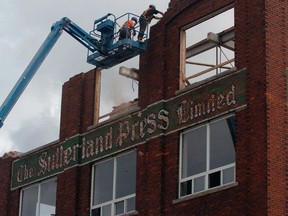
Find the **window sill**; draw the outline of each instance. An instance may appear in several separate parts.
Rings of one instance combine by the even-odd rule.
[[[235,187],[239,186],[238,185],[238,182],[236,182],[222,186],[220,186],[216,188],[211,189],[201,192],[194,194],[193,194],[183,197],[177,199],[172,201],[173,204],[175,204],[186,201],[193,199],[210,194],[225,190]]]
[[[207,84],[212,82],[216,80],[237,72],[238,71],[240,71],[235,67],[232,68],[227,70],[220,73],[216,75],[213,75],[199,81],[195,82],[194,82],[190,85],[185,87],[182,89],[176,91],[175,94],[176,95],[182,94],[182,93],[198,87],[203,85],[207,85]]]
[[[126,213],[121,215],[122,216],[131,216],[138,215],[138,212],[137,211],[133,211],[133,212]]]

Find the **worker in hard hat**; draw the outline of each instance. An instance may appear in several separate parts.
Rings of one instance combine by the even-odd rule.
[[[155,5],[154,4],[150,4],[148,9],[145,10],[142,14],[139,19],[140,31],[139,29],[138,40],[140,42],[142,42],[144,34],[145,31],[148,23],[150,23],[153,18],[158,20],[162,18],[163,17],[154,16],[159,13],[160,14],[163,16],[165,14],[162,12],[157,10]]]
[[[137,35],[136,34],[135,27],[138,21],[139,20],[135,17],[132,17],[132,19],[127,20],[122,26],[119,33],[119,40],[121,40],[127,38],[131,39],[131,35],[133,32],[133,36]]]

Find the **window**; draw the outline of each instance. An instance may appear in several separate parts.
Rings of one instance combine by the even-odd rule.
[[[135,202],[136,180],[136,156],[135,151],[133,151],[105,161],[100,163],[96,164],[93,169],[93,182],[91,216],[101,216],[122,215],[131,212],[135,211]]]
[[[48,216],[55,215],[56,203],[56,179],[53,179],[55,180],[45,182],[23,189],[21,193],[21,216]]]
[[[235,49],[234,44],[234,8],[230,4],[229,6],[225,7],[206,16],[192,22],[181,28],[180,33],[180,86],[180,90],[192,84],[206,79],[219,74],[230,69],[234,69],[234,53]]]
[[[210,189],[216,187],[235,182],[235,116],[230,116],[230,117],[215,121],[199,127],[186,131],[181,134],[180,157],[180,183],[179,196],[181,197]]]

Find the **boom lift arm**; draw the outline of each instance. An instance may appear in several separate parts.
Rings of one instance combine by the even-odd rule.
[[[123,41],[114,43],[116,32],[116,17],[112,14],[108,14],[94,21],[94,29],[88,34],[82,29],[66,17],[65,17],[58,21],[51,27],[51,31],[33,58],[12,89],[0,108],[0,129],[3,125],[3,123],[10,112],[41,65],[59,38],[64,30],[65,31],[88,49],[87,62],[101,68],[108,68],[135,56],[146,50],[146,44],[138,44],[134,41],[130,39],[124,39]],[[101,34],[94,35],[97,30]],[[114,17],[114,20],[111,20],[110,17]],[[128,14],[129,19],[130,14]]]

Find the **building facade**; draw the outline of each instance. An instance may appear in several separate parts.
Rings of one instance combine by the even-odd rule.
[[[34,216],[39,215],[76,216],[137,215],[141,216],[176,215],[210,216],[257,215],[283,216],[288,214],[287,200],[288,192],[287,184],[288,106],[287,82],[288,78],[288,5],[286,0],[217,0],[171,0],[169,7],[162,20],[151,28],[147,52],[140,55],[139,74],[139,93],[137,105],[100,123],[95,123],[95,96],[97,69],[74,76],[63,85],[60,131],[60,139],[24,154],[8,153],[0,158],[0,216]],[[211,34],[207,29],[207,38],[196,43],[190,43],[191,31],[203,24],[206,29],[212,27],[205,23],[227,12],[232,11],[233,26]],[[219,56],[213,55],[218,60],[212,64],[195,62],[194,57],[214,48],[219,52],[232,52],[225,60],[219,60]],[[190,74],[191,67],[205,66],[206,69]],[[204,75],[200,80],[194,79]]]

